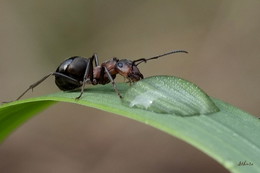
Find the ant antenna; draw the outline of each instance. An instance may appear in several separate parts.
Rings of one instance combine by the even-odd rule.
[[[147,62],[149,60],[155,59],[165,56],[176,53],[189,53],[187,51],[183,50],[175,50],[173,51],[159,55],[149,58],[141,58],[133,61],[133,65],[137,65],[136,66],[143,62]],[[137,62],[139,63],[136,63]]]

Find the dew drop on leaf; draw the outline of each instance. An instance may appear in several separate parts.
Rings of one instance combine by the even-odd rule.
[[[209,96],[196,85],[190,82],[180,78],[171,76],[154,76],[146,78],[135,83],[127,90],[123,98],[123,103],[130,107],[144,109],[146,110],[164,114],[174,114],[184,116],[188,116],[204,114],[208,114],[220,111],[219,110]]]

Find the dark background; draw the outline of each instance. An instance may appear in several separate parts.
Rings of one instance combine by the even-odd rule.
[[[256,0],[234,0],[224,1],[220,0],[204,1],[172,0],[150,1],[110,0],[104,1],[62,0],[33,0],[1,0],[0,5],[0,57],[1,101],[14,99],[31,84],[46,74],[55,70],[61,61],[71,56],[78,55],[89,57],[94,53],[98,53],[101,62],[113,57],[134,59],[156,55],[175,49],[184,49],[190,52],[187,56],[177,54],[139,66],[145,76],[162,75],[172,75],[184,78],[195,83],[205,90],[210,95],[230,103],[256,116],[260,116],[260,93],[259,89],[260,81],[259,66],[260,24],[259,20],[260,12],[260,2]],[[68,172],[83,173],[87,172],[96,173],[110,173],[118,172],[131,173],[213,172],[227,172],[223,167],[203,153],[183,142],[153,128],[119,116],[94,109],[71,104],[60,103],[41,113],[17,129],[0,147],[0,173],[27,173],[34,172],[41,173]],[[52,77],[25,97],[33,97],[58,91]],[[122,77],[118,76],[117,81],[122,81]]]

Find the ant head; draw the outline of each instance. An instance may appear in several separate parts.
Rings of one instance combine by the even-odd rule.
[[[115,66],[116,72],[128,79],[131,82],[139,81],[139,80],[143,79],[143,75],[140,72],[137,66],[141,63],[143,62],[147,62],[147,61],[155,59],[172,54],[177,53],[188,53],[187,51],[183,50],[175,50],[170,52],[169,52],[159,55],[148,58],[141,58],[133,61],[125,59],[119,60],[117,62]]]
[[[143,79],[143,75],[142,75],[137,67],[133,61],[125,59],[123,59],[118,61],[117,61],[116,65],[115,68],[116,66],[116,71],[121,75],[128,79],[131,82],[139,81],[139,80]]]

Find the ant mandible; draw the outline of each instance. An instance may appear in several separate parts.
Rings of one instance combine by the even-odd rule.
[[[67,59],[60,64],[55,72],[53,72],[43,77],[43,78],[29,86],[29,88],[24,91],[16,100],[18,100],[24,95],[31,89],[35,88],[37,86],[49,77],[53,75],[55,76],[55,82],[59,89],[64,91],[68,91],[76,89],[81,87],[81,91],[79,96],[76,99],[80,98],[84,92],[85,84],[90,84],[95,85],[100,84],[104,85],[111,82],[113,86],[115,91],[121,99],[122,96],[117,88],[116,84],[114,80],[117,74],[119,74],[129,80],[130,83],[138,81],[144,78],[137,67],[140,63],[175,53],[188,53],[187,51],[181,50],[175,50],[170,52],[149,58],[141,58],[133,61],[126,59],[119,60],[118,58],[113,58],[109,60],[104,62],[100,66],[99,64],[98,57],[95,53],[92,57],[88,58],[77,56],[72,57]],[[93,60],[95,63],[95,67],[93,67]]]

